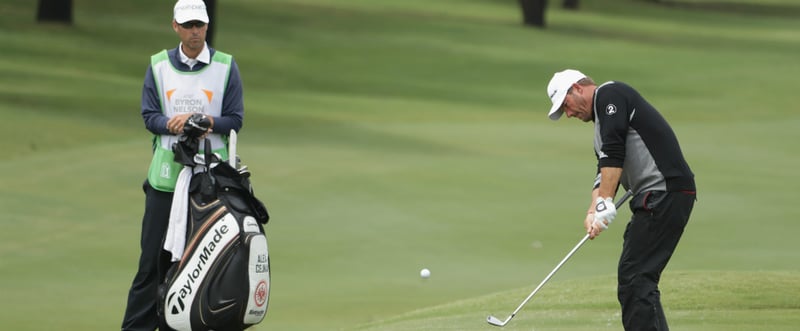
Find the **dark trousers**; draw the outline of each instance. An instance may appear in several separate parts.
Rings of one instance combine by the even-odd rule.
[[[162,250],[162,246],[168,225],[173,193],[155,190],[145,181],[143,188],[145,195],[145,210],[142,222],[140,245],[141,251],[138,270],[133,280],[128,296],[127,306],[123,320],[121,329],[125,331],[154,330],[159,326],[159,320],[157,312],[158,285],[163,282],[166,272],[171,264],[169,254]]]
[[[662,308],[658,286],[662,272],[670,259],[683,233],[695,202],[695,192],[669,192],[654,191],[637,194],[631,202],[633,215],[625,231],[623,248],[618,267],[618,299],[621,306],[623,327],[628,331],[668,330],[667,322]]]

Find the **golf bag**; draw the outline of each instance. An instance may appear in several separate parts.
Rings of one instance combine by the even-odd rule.
[[[194,173],[189,184],[185,250],[182,258],[171,266],[164,282],[159,288],[159,311],[162,327],[178,330],[196,330],[239,331],[261,322],[266,314],[270,287],[270,268],[266,236],[262,225],[267,223],[269,216],[265,207],[253,194],[246,167],[238,170],[211,153],[210,143],[205,139],[205,157],[196,156],[196,144],[190,138],[175,144],[176,161],[185,165],[204,166],[206,170]]]

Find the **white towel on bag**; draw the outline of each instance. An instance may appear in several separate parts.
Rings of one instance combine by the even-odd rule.
[[[185,165],[179,174],[175,187],[166,236],[163,248],[171,253],[171,261],[175,262],[180,260],[184,252],[185,247],[188,211],[188,195],[189,187],[193,173],[193,167]]]

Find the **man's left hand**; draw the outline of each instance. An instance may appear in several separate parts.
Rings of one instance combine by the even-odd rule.
[[[612,223],[617,213],[616,207],[611,197],[606,198],[598,197],[596,200],[594,218],[594,223],[591,232],[595,232],[596,229],[597,234],[603,230],[607,229],[608,225]]]

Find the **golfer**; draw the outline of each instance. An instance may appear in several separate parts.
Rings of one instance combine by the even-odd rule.
[[[591,202],[583,225],[592,240],[596,237],[614,220],[617,213],[613,200],[619,184],[635,193],[630,203],[632,217],[627,226],[618,267],[618,299],[621,304],[623,326],[627,331],[669,330],[660,300],[659,283],[661,274],[673,254],[690,216],[696,197],[694,176],[683,156],[676,136],[662,115],[633,88],[623,82],[609,81],[597,86],[591,78],[576,70],[567,69],[554,74],[547,87],[547,93],[553,104],[548,115],[551,120],[558,120],[563,114],[587,122],[594,122],[594,148],[597,160],[597,172],[591,195]]]
[[[172,145],[177,142],[187,118],[193,113],[202,113],[211,118],[211,129],[207,137],[211,142],[212,149],[227,159],[226,137],[219,133],[229,133],[231,129],[238,132],[242,125],[244,112],[243,105],[242,83],[237,65],[231,56],[211,48],[205,42],[209,19],[204,1],[199,0],[178,0],[174,7],[172,28],[181,41],[176,48],[162,51],[152,56],[144,80],[141,105],[141,113],[145,126],[153,135],[153,156],[147,178],[143,185],[145,196],[145,209],[142,223],[140,247],[141,251],[138,269],[129,291],[127,305],[121,330],[155,330],[159,325],[157,310],[157,291],[170,265],[170,255],[161,249],[168,224],[175,183],[182,166],[173,161]],[[161,330],[169,330],[162,325]]]

